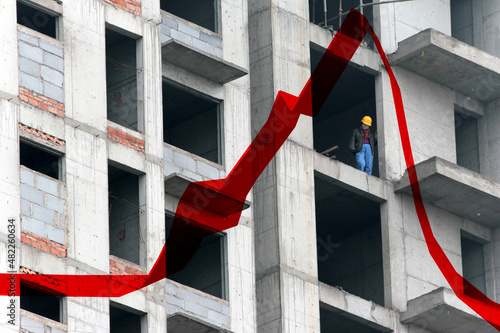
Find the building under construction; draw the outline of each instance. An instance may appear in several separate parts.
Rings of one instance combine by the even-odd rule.
[[[355,7],[366,16],[380,40],[400,87],[422,197],[434,235],[455,270],[493,301],[500,302],[500,4],[498,0],[415,0],[411,1],[307,0],[0,0],[0,224],[16,226],[0,230],[0,272],[48,275],[148,274],[151,270],[169,234],[180,197],[191,182],[225,178],[266,121],[279,90],[298,96],[350,9]],[[21,297],[1,296],[1,332],[150,332],[298,332],[377,333],[497,332],[494,328],[457,297],[430,254],[415,209],[402,146],[390,80],[371,37],[367,35],[316,117],[303,117],[257,181],[248,197],[238,226],[207,236],[183,271],[122,297],[69,297],[32,284],[20,284]],[[374,120],[370,131],[379,133],[372,176],[356,169],[356,160],[348,148],[350,136],[365,115]],[[15,237],[15,267],[9,267],[8,244]],[[321,152],[338,145],[327,157]]]

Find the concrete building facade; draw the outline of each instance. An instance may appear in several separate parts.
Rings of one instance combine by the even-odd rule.
[[[199,0],[182,2],[165,0],[0,0],[0,186],[1,224],[9,226],[0,231],[0,271],[29,274],[147,274],[151,270],[169,234],[179,199],[189,182],[225,178],[266,121],[279,90],[298,96],[339,27],[338,15],[360,5],[358,1],[327,0],[326,25],[323,0]],[[411,333],[468,332],[496,332],[494,328],[459,300],[431,257],[416,214],[402,148],[389,78],[370,37],[366,37],[316,118],[303,117],[253,187],[238,226],[207,237],[185,269],[161,281],[119,298],[66,297],[33,285],[20,285],[21,297],[1,296],[1,332],[404,332]],[[500,96],[500,3],[496,0],[417,0],[362,7],[384,47],[401,89],[412,149],[426,211],[435,236],[456,271],[492,300],[500,301]],[[364,115],[371,115],[378,138],[372,176],[357,170],[347,142]],[[14,267],[9,266],[9,239],[16,239]],[[15,300],[15,321],[8,323],[11,301]],[[320,153],[337,144],[339,148],[326,156]]]

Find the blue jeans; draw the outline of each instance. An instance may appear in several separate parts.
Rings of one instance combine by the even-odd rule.
[[[355,154],[356,158],[357,165],[357,169],[364,171],[369,174],[371,175],[372,171],[373,163],[373,155],[370,144],[364,143],[361,151]]]

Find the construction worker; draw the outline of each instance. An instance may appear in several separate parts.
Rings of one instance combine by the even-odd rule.
[[[373,166],[374,147],[377,143],[377,131],[374,135],[370,133],[370,128],[372,124],[372,119],[368,116],[364,116],[361,121],[361,127],[354,129],[353,134],[350,140],[349,146],[349,150],[355,155],[356,159],[356,165],[357,169],[364,171],[371,175]]]

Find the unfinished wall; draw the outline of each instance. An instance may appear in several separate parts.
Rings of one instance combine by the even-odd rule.
[[[500,100],[496,100],[487,104],[485,109],[486,113],[486,118],[485,116],[486,124],[486,138],[487,150],[489,153],[487,158],[489,165],[489,177],[495,181],[500,182],[500,168],[496,167],[500,164],[500,131],[494,130],[500,127]]]
[[[66,218],[65,214],[66,194],[66,187],[64,183],[52,178],[31,170],[27,168],[21,167],[21,191],[22,221],[22,230],[33,234],[56,243],[64,245],[66,237]],[[55,244],[44,250],[50,253],[52,248],[57,254],[66,256],[65,249],[62,253]]]
[[[40,35],[24,27],[19,27],[19,58],[20,80],[19,84],[20,88],[20,99],[43,109],[61,116],[64,116],[64,56],[62,43],[54,39]]]

